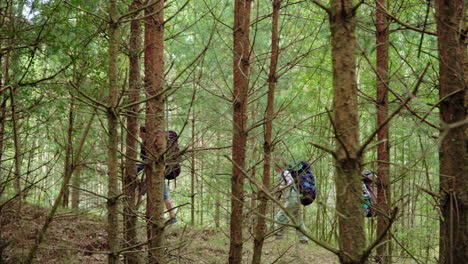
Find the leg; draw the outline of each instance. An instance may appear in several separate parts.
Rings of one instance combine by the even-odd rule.
[[[275,234],[277,237],[282,237],[283,235],[283,231],[284,227],[280,224],[281,223],[287,223],[289,219],[288,218],[283,210],[281,209],[277,214],[275,218],[276,221],[278,221],[274,223],[274,230],[277,231]],[[283,207],[285,207],[286,209],[287,204],[286,202]],[[281,222],[279,223],[277,222]]]
[[[285,210],[289,213],[287,214],[282,210],[280,210],[277,214],[275,218],[275,220],[280,223],[276,223],[274,225],[274,229],[276,230],[280,230],[275,234],[278,236],[282,236],[283,234],[282,229],[284,229],[284,227],[280,224],[281,223],[285,223],[289,222],[290,218],[289,220],[288,214],[290,215],[294,216],[294,209],[296,202],[297,199],[291,196],[289,196],[286,202],[283,206]]]
[[[174,218],[175,218],[175,210],[174,208],[172,199],[169,196],[166,184],[164,181],[164,202],[167,210],[171,219]]]
[[[297,202],[296,205],[294,212],[295,223],[299,225],[300,225],[301,229],[302,229],[306,232],[308,232],[308,231],[303,221],[303,219],[300,208],[301,206],[299,202]],[[296,228],[296,233],[301,243],[308,243],[308,237],[306,236],[301,232],[297,229]]]

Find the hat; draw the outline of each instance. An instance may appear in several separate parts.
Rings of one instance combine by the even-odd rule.
[[[373,175],[372,171],[368,170],[364,170],[361,172],[361,176],[362,175],[364,180],[368,180],[372,181],[374,178],[374,173]]]

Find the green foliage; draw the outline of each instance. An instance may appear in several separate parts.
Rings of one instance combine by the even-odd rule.
[[[74,113],[73,150],[77,148],[91,114],[97,113],[79,160],[84,167],[82,188],[91,193],[83,193],[83,207],[104,213],[104,200],[92,194],[106,195],[106,130],[103,107],[95,102],[105,102],[104,91],[108,88],[107,71],[108,57],[107,26],[106,1],[49,1],[19,1],[12,6],[13,20],[6,20],[0,30],[0,35],[5,36],[0,43],[10,61],[10,79],[6,84],[16,88],[15,97],[19,114],[19,136],[22,148],[23,186],[35,185],[28,191],[27,200],[48,206],[58,193],[63,172],[64,152],[71,99],[75,105]],[[232,37],[233,7],[231,1],[196,0],[192,1],[171,1],[165,10],[165,17],[172,19],[165,24],[165,54],[168,128],[180,132],[180,146],[191,151],[184,155],[183,172],[176,185],[170,185],[171,195],[178,204],[191,203],[191,167],[195,165],[197,216],[204,213],[205,221],[200,226],[214,226],[216,201],[221,201],[223,228],[227,225],[226,216],[229,209],[231,163],[224,157],[230,155],[232,123]],[[334,162],[331,156],[308,143],[313,141],[329,148],[334,149],[334,130],[331,122],[333,93],[332,86],[333,77],[327,14],[308,1],[297,3],[283,1],[289,5],[281,10],[279,76],[276,91],[274,130],[274,156],[310,160],[317,180],[318,194],[316,202],[306,210],[306,223],[317,238],[333,243],[336,231],[335,216]],[[423,69],[430,64],[416,97],[407,105],[413,110],[403,109],[390,124],[391,166],[393,203],[403,211],[395,226],[394,233],[398,240],[405,241],[408,250],[419,259],[431,259],[437,253],[437,214],[435,202],[419,188],[437,192],[438,176],[437,130],[419,119],[438,125],[438,109],[432,106],[438,103],[436,37],[409,30],[396,23],[390,25],[390,113],[395,110],[414,88]],[[251,30],[251,67],[249,116],[248,171],[259,179],[263,172],[263,127],[271,43],[271,1],[253,1]],[[372,6],[363,5],[359,10],[357,37],[359,43],[358,72],[361,140],[366,139],[376,128],[375,87],[375,42]],[[388,9],[406,23],[435,31],[432,14],[426,20],[426,8],[420,1],[412,0],[403,2],[393,1]],[[4,147],[1,166],[2,184],[6,189],[0,193],[2,199],[13,197],[12,174],[14,151],[11,116],[8,111],[6,119]],[[119,25],[122,29],[119,64],[120,105],[127,103],[129,22],[125,20]],[[376,148],[371,144],[365,155],[365,168],[376,170]],[[247,181],[246,188],[247,202],[259,190]],[[179,217],[189,223],[189,205],[179,208]],[[121,115],[121,149],[124,154],[125,118]],[[121,14],[127,12],[130,1],[118,1]],[[397,254],[408,255],[397,247]],[[138,115],[143,123],[143,109]],[[196,119],[193,132],[191,119]],[[193,152],[195,164],[190,163]]]

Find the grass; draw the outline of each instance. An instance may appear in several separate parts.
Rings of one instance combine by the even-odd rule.
[[[106,252],[107,248],[105,225],[105,219],[79,212],[69,211],[62,211],[49,228],[46,239],[41,246],[37,256],[36,263],[107,263]],[[167,227],[166,234],[166,251],[168,258],[168,263],[184,264],[189,263],[213,264],[220,263],[226,263],[229,255],[229,239],[225,232],[229,232],[227,227],[223,230],[197,229],[189,228],[180,222],[175,225]],[[22,206],[21,214],[13,208],[4,210],[0,216],[0,242],[9,242],[8,246],[4,249],[0,256],[4,263],[20,263],[28,253],[29,249],[34,242],[36,232],[44,222],[48,209],[28,204]],[[289,233],[283,240],[275,240],[269,237],[265,242],[263,252],[262,263],[294,263],[298,264],[305,263],[338,263],[334,255],[315,245],[311,244],[304,245],[295,240],[295,233],[291,229]],[[250,263],[253,249],[252,239],[247,238],[243,248],[244,263]],[[145,229],[143,225],[139,230],[140,239],[144,239]]]

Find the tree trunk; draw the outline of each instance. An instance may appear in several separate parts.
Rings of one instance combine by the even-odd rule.
[[[191,207],[191,226],[195,226],[195,176],[196,178],[195,169],[195,151],[192,151],[191,156]],[[195,134],[195,115],[193,111],[192,114],[192,150],[194,150],[196,141]]]
[[[8,97],[6,92],[0,92],[0,168],[2,168],[3,159],[4,147],[4,141],[6,118],[6,105]],[[3,60],[2,56],[0,56],[0,87],[3,87],[4,83],[4,79],[3,77],[4,73]],[[0,179],[6,179],[3,175],[4,173],[2,169],[0,169]],[[3,193],[3,191],[2,186],[0,186],[0,200]],[[0,40],[0,45],[2,44],[2,40]]]
[[[272,29],[271,41],[272,45],[271,50],[270,67],[269,71],[267,103],[265,119],[266,120],[264,128],[264,161],[262,181],[263,186],[267,191],[270,186],[271,159],[272,147],[272,136],[274,112],[274,98],[277,81],[277,67],[279,48],[278,26],[280,5],[281,5],[281,0],[273,0]],[[259,191],[259,203],[257,223],[255,233],[252,262],[257,264],[261,263],[262,252],[265,235],[266,224],[265,219],[267,212],[268,200],[264,192]]]
[[[123,179],[124,207],[124,243],[126,248],[129,248],[130,253],[124,253],[124,262],[129,264],[138,263],[142,263],[143,259],[140,253],[135,251],[140,248],[135,247],[138,243],[136,228],[137,221],[136,208],[137,197],[136,191],[138,186],[137,179],[137,166],[136,161],[138,157],[138,140],[138,126],[137,119],[140,105],[136,104],[129,108],[129,114],[127,118],[126,153],[126,159],[125,174]],[[130,49],[129,60],[129,88],[128,103],[132,104],[136,102],[140,99],[140,89],[141,83],[140,66],[141,36],[141,29],[140,20],[136,19],[140,12],[136,11],[140,8],[141,2],[138,0],[134,0],[129,8],[129,12],[136,12],[131,16],[133,19],[130,24],[130,41],[129,45]]]
[[[3,155],[4,151],[4,142],[5,136],[4,138],[5,133],[6,115],[6,108],[7,96],[1,96],[1,93],[0,96],[0,145],[0,168],[2,168]],[[3,170],[0,170],[0,179],[5,179]],[[0,197],[3,192],[4,191],[0,191]],[[1,85],[1,79],[0,81],[0,87]]]
[[[72,175],[72,186],[77,188],[72,188],[71,193],[71,203],[72,209],[76,210],[79,209],[80,197],[80,192],[79,188],[81,188],[81,180],[82,182],[81,176],[81,172],[82,170],[79,165],[78,167],[76,167],[73,174]]]
[[[199,222],[200,226],[203,226],[204,220],[204,209],[205,205],[204,192],[204,182],[203,178],[204,172],[204,166],[203,155],[200,155],[199,162],[200,166],[199,171],[198,183],[199,187],[199,212],[200,220]],[[203,139],[203,135],[201,135],[201,147],[204,148],[205,146]]]
[[[22,161],[20,144],[18,126],[18,122],[16,109],[15,94],[16,92],[14,88],[11,88],[10,91],[11,113],[12,118],[13,140],[15,152],[14,153],[14,165],[15,163],[14,171],[14,186],[17,197],[21,205],[24,199],[22,190],[21,185],[21,161]]]
[[[118,66],[117,58],[119,46],[119,25],[117,21],[118,12],[116,0],[110,0],[109,11],[110,24],[109,25],[109,60],[108,73],[109,83],[108,108],[106,113],[107,119],[108,138],[107,147],[108,180],[107,221],[108,243],[109,245],[108,264],[118,263],[119,259],[118,252],[119,245],[118,236],[118,197],[119,193],[118,186],[118,168],[119,168],[117,156],[118,148],[118,117],[116,112],[118,91]]]
[[[439,76],[440,116],[443,126],[443,130],[440,136],[439,154],[440,162],[440,205],[442,214],[440,226],[440,240],[439,263],[449,264],[466,262],[468,249],[468,218],[467,214],[468,200],[467,153],[466,136],[464,130],[467,125],[450,128],[449,125],[466,120],[466,109],[465,104],[466,86],[463,65],[466,55],[463,48],[465,36],[461,35],[463,31],[462,24],[466,17],[464,0],[447,1],[443,0],[436,0],[435,4],[439,57]]]
[[[145,67],[145,84],[146,96],[153,97],[146,103],[146,119],[145,124],[147,132],[144,145],[147,155],[147,165],[145,168],[148,192],[147,207],[146,211],[147,219],[147,231],[150,263],[165,263],[164,259],[163,248],[164,223],[163,218],[164,208],[163,195],[164,173],[164,159],[163,155],[166,149],[165,128],[165,118],[164,114],[165,95],[163,94],[164,82],[164,0],[154,1],[152,5],[145,9],[145,57],[144,61]]]
[[[73,146],[73,141],[74,112],[74,108],[73,97],[70,96],[69,122],[68,121],[67,138],[65,144],[65,150],[64,173],[64,179],[70,178],[72,174],[72,157],[71,157]],[[62,201],[62,207],[67,208],[69,203],[69,199],[70,189],[67,185],[64,190],[64,193]]]
[[[233,40],[234,45],[233,74],[233,128],[232,151],[232,157],[233,163],[231,185],[232,190],[231,207],[230,230],[230,241],[229,264],[241,263],[243,242],[242,239],[244,217],[243,213],[244,191],[244,177],[243,172],[245,168],[246,147],[247,135],[246,127],[247,123],[247,113],[249,74],[249,52],[250,54],[249,33],[251,0],[235,0],[234,9],[234,17]]]
[[[341,253],[339,257],[341,263],[358,263],[365,245],[364,222],[362,204],[362,188],[360,178],[360,164],[361,158],[358,154],[359,142],[359,122],[357,98],[356,63],[357,44],[355,37],[355,13],[352,0],[331,0],[330,21],[333,68],[333,107],[336,144],[336,179],[335,177],[337,210],[339,229],[339,246]]]
[[[215,227],[218,228],[220,227],[221,209],[221,200],[223,196],[219,190],[215,194],[215,215],[214,219],[215,223]],[[220,155],[216,155],[216,173],[219,174],[221,173],[221,162]],[[221,134],[218,130],[217,135],[216,146],[219,147],[221,146]],[[216,181],[216,185],[217,184],[221,183],[218,181]]]
[[[388,22],[385,13],[381,10],[386,7],[386,0],[377,0],[376,3],[376,44],[377,76],[377,127],[380,127],[388,117],[388,89],[389,83],[388,60]],[[378,211],[382,212],[388,215],[390,211],[389,205],[391,204],[390,177],[390,171],[389,167],[390,161],[389,130],[389,126],[385,125],[378,133],[377,137],[379,142],[377,152],[378,167],[377,170],[378,180],[377,199]],[[391,258],[388,250],[389,244],[385,243],[377,248],[376,263],[391,263]],[[377,227],[377,237],[385,230],[388,225],[388,217],[379,213]],[[383,242],[390,240],[387,234],[382,240]]]

